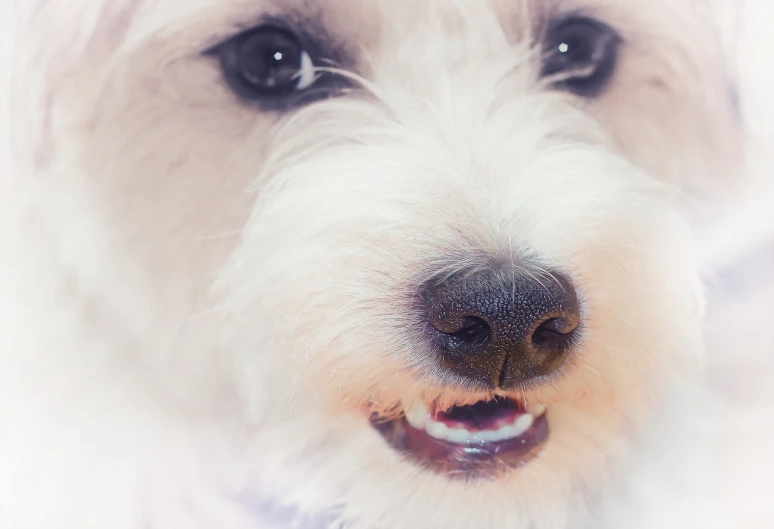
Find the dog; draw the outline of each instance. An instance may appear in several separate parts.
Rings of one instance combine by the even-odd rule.
[[[704,286],[695,233],[719,215],[745,183],[745,139],[733,75],[711,5],[695,0],[628,2],[617,0],[320,0],[194,0],[38,0],[21,7],[13,83],[14,165],[9,191],[8,330],[0,362],[0,529],[281,528],[414,529],[764,527],[762,519],[739,513],[765,496],[766,476],[737,478],[721,456],[732,442],[714,433],[725,404],[702,392]]]

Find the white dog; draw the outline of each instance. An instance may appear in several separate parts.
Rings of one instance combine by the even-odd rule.
[[[692,395],[701,370],[703,291],[690,226],[703,226],[742,182],[743,139],[732,82],[710,8],[699,1],[547,0],[38,0],[27,7],[19,34],[14,100],[16,159],[11,192],[10,327],[0,361],[0,529],[184,529],[188,528],[521,529],[757,527],[760,518],[718,517],[719,509],[694,510],[702,501],[747,499],[712,455],[727,446],[704,431],[674,394]]]

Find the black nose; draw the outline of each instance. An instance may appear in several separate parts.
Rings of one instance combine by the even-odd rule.
[[[550,374],[560,367],[575,341],[580,319],[579,303],[571,281],[559,273],[534,273],[504,269],[460,273],[442,280],[432,280],[424,285],[423,293],[426,304],[426,318],[433,348],[440,353],[443,365],[458,375],[493,388],[511,389],[518,386],[520,382]]]

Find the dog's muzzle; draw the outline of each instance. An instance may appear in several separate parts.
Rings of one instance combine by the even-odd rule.
[[[493,396],[477,402],[442,408],[435,402],[404,403],[403,413],[394,419],[385,419],[377,415],[371,417],[372,424],[392,446],[421,466],[453,476],[492,476],[525,463],[539,451],[548,439],[549,432],[546,407],[539,404],[528,406],[520,398],[524,385],[547,379],[563,366],[577,341],[581,322],[579,301],[572,282],[561,273],[504,266],[498,269],[474,270],[428,281],[420,289],[416,305],[420,317],[419,332],[435,362],[462,386],[479,390]]]

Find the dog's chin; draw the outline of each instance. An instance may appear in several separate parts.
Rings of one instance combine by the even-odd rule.
[[[434,404],[428,405],[420,400],[402,408],[396,417],[387,417],[374,413],[370,419],[371,424],[383,437],[387,443],[410,461],[429,471],[441,473],[452,478],[470,479],[474,478],[491,479],[528,463],[542,449],[549,437],[549,431],[546,407],[540,404],[526,405],[515,398],[495,397],[470,404],[457,405],[442,409]]]

